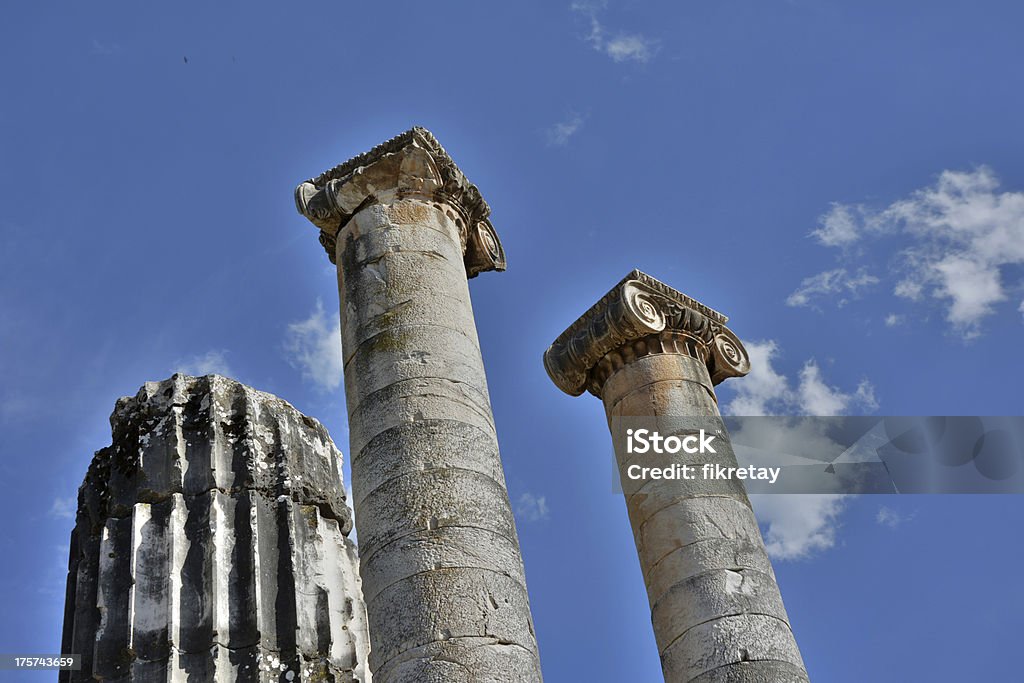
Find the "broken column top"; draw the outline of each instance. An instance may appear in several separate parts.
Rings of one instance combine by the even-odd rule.
[[[588,391],[600,398],[603,384],[613,370],[632,359],[655,353],[682,353],[697,358],[706,364],[713,383],[717,384],[729,377],[743,376],[750,371],[749,357],[741,342],[724,324],[729,320],[726,316],[638,270],[633,270],[556,339],[543,356],[545,367],[553,382],[564,392],[576,396]]]
[[[112,444],[96,453],[80,490],[80,506],[97,522],[109,515],[122,516],[137,502],[157,503],[177,493],[189,498],[216,489],[226,493],[248,490],[259,491],[272,500],[283,497],[319,507],[321,515],[337,520],[346,534],[352,527],[351,512],[347,504],[342,472],[342,455],[321,423],[303,414],[282,399],[219,375],[195,377],[178,373],[160,382],[146,382],[135,396],[119,398],[111,416]]]
[[[504,271],[506,262],[501,242],[489,220],[490,208],[475,185],[470,182],[431,133],[421,126],[413,128],[298,185],[295,192],[297,210],[321,230],[320,239],[331,261],[335,262],[336,239],[338,234],[356,212],[372,204],[410,197],[416,197],[452,207],[458,215],[455,220],[464,246],[468,277],[489,270]]]

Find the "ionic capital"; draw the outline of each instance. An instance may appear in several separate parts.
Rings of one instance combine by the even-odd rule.
[[[600,397],[604,381],[619,367],[639,357],[656,353],[685,353],[706,363],[713,384],[717,384],[727,378],[743,376],[750,371],[749,357],[741,342],[725,325],[728,319],[724,315],[635,269],[557,338],[544,355],[545,368],[555,385],[570,395],[580,395],[586,390]]]
[[[463,247],[468,278],[489,270],[504,271],[506,263],[504,252],[497,234],[489,220],[490,209],[476,186],[471,184],[430,132],[423,128],[416,127],[299,185],[294,192],[297,210],[321,230],[320,241],[334,263],[337,235],[356,212],[372,204],[407,198],[416,198],[453,208]]]

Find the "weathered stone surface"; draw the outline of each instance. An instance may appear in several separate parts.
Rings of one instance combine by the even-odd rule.
[[[379,552],[367,558],[361,565],[361,574],[364,578],[364,585],[373,585],[378,592],[372,593],[364,588],[365,601],[369,602],[382,591],[401,580],[414,575],[436,570],[469,567],[484,569],[507,576],[526,586],[518,545],[514,539],[488,530],[465,526],[447,526],[434,529],[426,529],[405,534],[388,545],[387,552]]]
[[[743,662],[768,660],[784,662],[803,670],[803,663],[788,623],[774,617],[756,614],[746,614],[720,618],[695,626],[687,631],[661,653],[663,670],[667,681],[691,681],[699,676],[728,665]],[[745,683],[749,682],[744,679],[736,679]]]
[[[676,583],[709,570],[724,569],[736,571],[750,569],[774,576],[770,561],[759,538],[747,540],[734,538],[705,538],[691,544],[680,547],[666,555],[649,567],[645,577],[650,595],[662,596]]]
[[[503,487],[493,479],[468,470],[449,468],[406,473],[385,483],[364,498],[360,504],[360,513],[365,515],[365,523],[361,523],[361,552],[368,560],[395,540],[410,533],[435,530],[440,528],[466,526],[484,530],[509,539],[515,539],[514,519]]]
[[[409,650],[394,658],[378,671],[377,675],[391,680],[414,681],[418,683],[517,683],[534,680],[536,673],[536,654],[513,643],[502,642],[494,637],[462,638],[436,641]]]
[[[411,458],[421,462],[435,461],[439,454],[407,449],[400,435],[403,430],[412,429],[441,430],[448,419],[453,404],[463,407],[458,424],[476,428],[464,430],[467,438],[493,440],[494,425],[487,396],[464,382],[434,378],[416,378],[411,380],[396,382],[366,397],[350,414],[350,442],[353,453],[362,453],[370,441],[377,440],[393,442],[393,458]],[[503,476],[499,462],[492,457],[486,457],[486,466],[496,479]],[[460,443],[457,452],[484,447],[484,443]],[[383,471],[395,468],[392,460],[378,463]],[[419,439],[421,435],[413,434],[408,438]],[[387,434],[392,430],[400,430],[396,433]],[[413,466],[407,462],[402,467]]]
[[[345,387],[349,419],[354,501],[359,528],[361,564],[373,650],[370,662],[377,683],[441,681],[541,681],[541,675],[517,536],[504,479],[467,279],[486,270],[504,270],[505,258],[482,197],[426,130],[416,128],[297,187],[297,209],[321,230],[321,240],[338,269]]]
[[[747,569],[715,569],[678,581],[651,606],[652,620],[660,651],[665,651],[668,645],[697,625],[721,618],[744,615],[766,615],[782,620],[787,618],[774,578],[770,575]]]
[[[643,411],[640,416],[652,415],[652,410],[658,409],[657,415],[672,416],[691,415],[680,411],[701,407],[708,397],[714,397],[712,384],[703,360],[678,353],[659,353],[635,358],[608,377],[601,391],[613,398],[607,405],[608,410],[621,414],[620,402],[637,392],[643,392],[653,402],[651,406],[633,403],[631,409]],[[658,386],[649,389],[652,384]]]
[[[533,637],[532,623],[528,616],[528,599],[523,584],[502,574],[476,568],[459,567],[441,569],[411,576],[391,585],[371,601],[370,628],[382,644],[381,649],[372,651],[371,658],[375,670],[409,649],[423,646],[432,642],[466,638],[494,638],[497,642],[513,644],[531,641]]]
[[[219,376],[195,377],[176,375],[168,381],[147,383],[135,397],[120,399],[111,418],[113,443],[96,454],[81,488],[77,521],[72,537],[63,651],[83,654],[82,671],[61,673],[61,681],[109,680],[114,681],[255,681],[310,680],[366,681],[369,644],[355,548],[347,536],[352,523],[341,476],[341,456],[322,426],[281,400]]]
[[[353,397],[353,410],[357,410],[365,396],[381,390],[394,383],[417,379],[434,379],[436,383],[459,382],[486,389],[482,360],[473,329],[473,338],[468,338],[463,331],[438,323],[426,323],[392,328],[381,332],[361,344],[345,368],[345,391]],[[358,380],[363,376],[367,377],[365,381]]]
[[[636,515],[630,518],[639,520],[633,531],[643,567],[652,567],[672,552],[703,540],[714,539],[752,543],[761,538],[756,519],[748,504],[729,498],[707,497],[677,498],[668,506],[660,509],[649,517]],[[631,511],[641,511],[642,508],[628,506]]]
[[[807,681],[806,675],[753,512],[741,482],[711,483],[699,479],[691,481],[651,480],[624,493],[652,613],[652,622],[667,683],[739,683]],[[725,316],[635,270],[557,338],[545,355],[545,367],[557,387],[574,396],[588,390],[603,400],[609,425],[613,428],[624,418],[649,420],[663,435],[684,433],[693,420],[719,417],[714,387],[726,378],[744,376],[751,367],[741,342],[727,329]],[[623,441],[615,438],[616,457],[620,471],[643,458],[626,452]],[[720,448],[715,461],[725,466],[736,465],[731,449]],[[675,463],[691,461],[690,456],[672,456]],[[691,458],[696,465],[707,456]]]
[[[760,661],[744,661],[732,663],[712,670],[693,679],[690,683],[807,683],[808,679],[803,667],[785,661],[764,660]]]

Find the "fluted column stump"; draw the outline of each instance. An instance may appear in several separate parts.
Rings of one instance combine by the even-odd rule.
[[[417,127],[296,187],[297,209],[320,229],[320,240],[338,271],[345,384],[350,431],[353,494],[360,545],[361,568],[372,644],[371,667],[376,683],[533,682],[541,678],[520,550],[503,474],[467,280],[486,270],[504,270],[506,260],[486,203],[428,131]]]
[[[719,485],[698,482],[677,483],[653,479],[623,490],[648,595],[665,681],[669,683],[805,683],[808,679],[752,509],[741,482]],[[633,271],[569,328],[548,348],[543,361],[550,377],[559,388],[573,396],[588,391],[603,400],[621,474],[634,461],[615,425],[638,419],[677,428],[720,417],[713,386],[727,378],[745,375],[751,367],[744,347],[726,326],[726,317],[641,272]],[[720,448],[717,462],[726,467],[737,465],[731,451]]]
[[[220,376],[190,377],[178,374],[163,382],[147,382],[135,397],[120,398],[111,417],[112,445],[97,452],[79,491],[77,519],[72,535],[62,652],[82,654],[82,670],[61,672],[60,681],[160,682],[165,681],[257,682],[261,683],[298,681],[369,682],[365,669],[369,646],[355,548],[348,538],[352,516],[345,499],[341,456],[323,427],[282,400]]]

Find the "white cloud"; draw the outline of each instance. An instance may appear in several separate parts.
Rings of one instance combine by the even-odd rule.
[[[950,298],[951,303],[948,313],[948,319],[972,336],[977,333],[977,324],[983,318],[991,314],[994,305],[1006,298],[1002,290],[998,268],[993,268],[981,262],[960,256],[949,256],[933,266],[938,275],[939,283],[935,292],[936,296]]]
[[[284,348],[288,362],[301,371],[303,378],[325,391],[335,391],[341,384],[343,375],[342,352],[340,334],[340,318],[338,314],[329,315],[325,313],[322,302],[318,300],[315,309],[308,318],[289,324],[286,333]]]
[[[751,362],[751,371],[743,380],[728,386],[735,392],[734,397],[723,409],[728,414],[742,416],[781,415],[792,414],[822,416],[844,415],[852,411],[875,410],[878,406],[872,385],[866,378],[852,391],[846,392],[825,382],[819,366],[813,359],[806,361],[801,369],[794,389],[789,379],[775,369],[773,362],[778,352],[778,346],[774,340],[752,342],[745,345]]]
[[[54,499],[48,513],[51,517],[59,519],[75,519],[77,508],[77,499],[72,496],[70,497],[59,497]]]
[[[922,297],[924,289],[923,285],[919,282],[910,279],[906,279],[897,283],[894,287],[893,292],[896,296],[914,301],[919,301]]]
[[[629,35],[620,35],[607,41],[604,46],[604,51],[616,62],[633,61],[645,63],[650,60],[654,47],[654,42],[638,34]]]
[[[970,171],[943,171],[933,185],[920,189],[880,210],[873,211],[860,206],[835,204],[818,220],[821,226],[810,234],[823,245],[845,247],[871,239],[892,238],[902,243],[884,252],[896,254],[893,294],[921,304],[937,299],[943,303],[947,319],[956,330],[968,338],[979,334],[981,323],[998,310],[998,304],[1007,299],[1005,278],[1016,277],[1013,288],[1024,286],[1020,273],[1024,260],[1024,191],[1001,191],[999,179],[990,168],[982,166]],[[801,295],[806,286],[834,270],[806,279],[790,299],[802,306],[806,301]],[[843,288],[819,286],[812,294],[837,294]],[[857,256],[844,247],[843,260],[847,263]]]
[[[846,505],[849,496],[842,494],[761,494],[749,496],[756,514],[764,529],[764,538],[768,554],[775,560],[790,560],[807,559],[815,553],[829,549],[835,545],[840,516]]]
[[[908,516],[903,515],[889,507],[882,505],[879,509],[876,515],[876,522],[881,525],[894,529],[906,522],[911,520],[914,515]]]
[[[225,357],[227,352],[223,350],[210,350],[203,354],[192,356],[186,359],[180,360],[175,364],[173,371],[188,375],[199,376],[216,374],[228,377],[232,374]]]
[[[887,327],[896,327],[902,325],[905,321],[905,317],[901,315],[893,313],[889,313],[886,317],[884,321]]]
[[[812,236],[825,246],[844,246],[855,242],[860,238],[858,222],[854,215],[856,208],[833,202],[832,209],[819,218],[820,227],[811,232]]]
[[[853,393],[847,393],[825,383],[821,376],[821,371],[815,361],[809,360],[801,370],[798,391],[798,399],[802,414],[818,416],[827,416],[844,415],[852,408],[859,408],[872,411],[879,407],[871,383],[863,379]]]
[[[515,514],[522,519],[529,522],[534,522],[549,518],[549,510],[545,497],[526,492],[521,495],[518,500],[515,509]]]
[[[617,33],[609,38],[608,32],[598,18],[598,13],[606,7],[607,2],[593,2],[577,1],[570,5],[571,10],[586,17],[589,21],[589,32],[584,38],[596,51],[604,53],[617,63],[631,61],[639,63],[646,63],[652,58],[657,49],[657,42],[638,33]]]
[[[559,122],[547,129],[546,134],[549,146],[565,146],[573,135],[582,127],[584,120],[579,114],[573,113],[565,121]]]
[[[736,395],[723,409],[727,414],[746,416],[792,414],[833,416],[860,410],[875,410],[878,406],[871,383],[864,379],[853,391],[844,391],[826,382],[815,360],[807,360],[799,372],[795,388],[788,378],[776,370],[773,363],[780,349],[774,340],[746,344],[751,363],[751,372],[742,380],[730,386]],[[763,494],[749,496],[763,531],[767,550],[775,560],[804,560],[835,545],[840,516],[850,497],[845,494]],[[827,438],[823,435],[800,432],[799,441],[805,443],[814,438]],[[794,428],[804,430],[814,426],[803,423]],[[775,429],[775,437],[793,437],[782,433]],[[751,422],[750,427],[758,428],[758,422]]]
[[[750,360],[751,372],[739,382],[724,385],[735,390],[735,396],[725,408],[725,412],[733,415],[748,416],[760,416],[775,412],[784,404],[789,402],[791,394],[787,378],[775,371],[772,361],[778,350],[776,342],[770,340],[762,342],[752,342],[745,344]]]
[[[800,287],[789,296],[786,301],[787,305],[795,307],[810,306],[815,297],[826,296],[839,293],[844,293],[854,297],[858,295],[859,290],[878,283],[879,279],[862,269],[852,274],[844,268],[838,268],[806,278],[802,281]],[[846,304],[848,299],[844,297],[839,300],[839,306]]]

